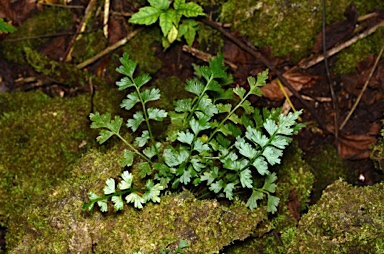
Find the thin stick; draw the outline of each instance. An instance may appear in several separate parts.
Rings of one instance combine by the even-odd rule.
[[[383,21],[378,24],[365,31],[360,34],[341,44],[329,50],[328,49],[327,56],[329,57],[339,52],[345,48],[366,37],[375,32],[379,27],[384,26],[384,21]],[[303,69],[307,69],[312,66],[324,60],[324,55],[317,55],[319,56],[311,57],[312,58],[306,60],[299,64],[298,65],[299,68]]]
[[[77,29],[77,33],[80,32],[85,32],[86,22],[88,19],[92,9],[96,3],[96,0],[91,0],[88,5],[85,11],[84,17],[83,18]],[[79,39],[83,35],[79,34],[72,38],[62,58],[64,62],[69,62],[71,59],[71,54],[73,50],[73,47],[74,41]]]
[[[376,60],[368,77],[360,93],[351,110],[343,122],[340,126],[340,130],[342,130],[345,125],[346,124],[353,113],[358,105],[373,75],[374,71],[375,71],[382,54],[384,49],[384,43],[383,45]]]
[[[205,52],[204,52],[192,47],[186,46],[188,45],[183,45],[182,48],[182,50],[189,53],[197,58],[202,60],[206,62],[208,62],[209,59],[213,59],[215,57],[210,54]],[[233,70],[237,70],[238,67],[233,63],[229,61],[225,60],[223,61],[230,66]]]
[[[105,0],[104,9],[104,18],[103,23],[104,27],[103,28],[104,35],[107,39],[108,37],[108,23],[109,19],[110,5],[110,0]]]
[[[327,56],[326,37],[326,7],[325,0],[322,0],[322,9],[323,7],[322,16],[322,42],[323,48],[324,64],[326,72],[329,89],[331,94],[332,102],[334,113],[334,126],[335,132],[334,130],[336,145],[337,147],[339,132],[339,127],[338,123],[339,119],[339,112],[337,100],[333,87],[333,84],[329,68]]]
[[[128,34],[126,37],[120,40],[114,44],[106,48],[100,52],[96,55],[89,59],[75,66],[80,69],[81,69],[96,61],[101,58],[105,55],[124,45],[141,31],[145,28],[141,27]]]

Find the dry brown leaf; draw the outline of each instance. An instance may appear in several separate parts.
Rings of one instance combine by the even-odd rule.
[[[339,137],[338,148],[338,152],[340,156],[344,159],[348,158],[352,156],[353,156],[353,159],[364,159],[369,158],[370,152],[369,148],[372,144],[376,143],[377,139],[375,137],[368,135],[344,135]]]
[[[315,82],[315,77],[304,74],[298,73],[284,73],[283,76],[291,85],[296,91],[300,91],[304,86],[306,88],[312,86]],[[272,100],[282,100],[285,98],[283,93],[278,84],[277,79],[275,79],[269,83],[265,86],[261,88],[264,97],[265,97]],[[285,90],[288,95],[288,96],[292,96],[292,93],[290,92],[288,88],[284,87]]]

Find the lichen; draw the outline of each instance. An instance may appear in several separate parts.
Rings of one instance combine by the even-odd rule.
[[[363,187],[354,187],[342,181],[338,181],[327,187],[321,198],[317,204],[311,207],[307,214],[300,221],[296,236],[290,244],[288,253],[382,253],[384,242],[384,222],[382,217],[384,212],[384,207],[382,201],[384,198],[384,184],[382,183],[373,186]]]

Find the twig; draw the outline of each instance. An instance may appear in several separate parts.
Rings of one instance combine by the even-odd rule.
[[[84,9],[84,7],[79,5],[65,5],[61,4],[45,3],[38,3],[39,5],[43,5],[56,7],[63,8],[67,8],[80,9]]]
[[[345,48],[366,37],[375,32],[379,27],[384,26],[384,20],[376,25],[366,30],[360,34],[341,44],[329,50],[328,49],[327,56],[329,57],[339,52]],[[298,67],[302,69],[307,69],[312,66],[324,60],[324,55],[318,55],[305,60],[298,64]]]
[[[110,4],[110,0],[105,0],[104,9],[104,18],[103,23],[104,27],[103,29],[104,35],[107,39],[108,37],[108,24],[107,26],[109,19]]]
[[[286,86],[305,108],[307,108],[316,120],[320,128],[327,132],[329,132],[325,124],[310,104],[304,100],[301,96],[283,76],[281,71],[277,70],[270,62],[270,61],[259,52],[255,51],[239,40],[233,36],[223,28],[217,25],[216,23],[204,18],[201,21],[219,31],[223,34],[239,47],[245,51],[249,53],[254,57],[259,59],[271,70],[276,72],[276,74],[285,87]]]
[[[209,59],[213,59],[215,57],[210,54],[205,52],[204,52],[192,47],[186,46],[188,45],[183,45],[182,48],[182,50],[189,53],[197,58],[202,60],[206,62],[208,62]],[[233,70],[237,70],[238,67],[233,63],[229,61],[225,60],[223,61],[230,66]]]
[[[333,84],[329,68],[327,56],[326,37],[326,7],[325,0],[322,0],[322,39],[324,63],[325,68],[327,77],[328,84],[332,99],[332,103],[334,112],[334,127],[335,131],[334,131],[336,146],[337,147],[338,140],[339,134],[338,124],[339,118],[339,112],[337,100],[333,87]]]
[[[383,46],[382,46],[378,56],[367,79],[360,93],[351,110],[343,122],[340,126],[340,130],[342,130],[345,125],[348,121],[358,105],[368,85],[375,70],[382,55],[384,48],[384,43]]]
[[[84,32],[86,26],[86,22],[88,19],[90,15],[92,9],[96,3],[96,0],[91,0],[88,5],[85,11],[84,17],[83,18],[77,29],[77,32]],[[73,52],[73,47],[74,41],[79,39],[82,35],[80,34],[81,35],[74,36],[71,40],[62,58],[64,62],[66,62],[70,61],[72,50]]]
[[[80,69],[81,69],[96,61],[105,55],[124,45],[141,31],[145,28],[141,27],[128,34],[126,37],[120,40],[114,44],[106,48],[100,52],[96,55],[89,59],[75,66]]]

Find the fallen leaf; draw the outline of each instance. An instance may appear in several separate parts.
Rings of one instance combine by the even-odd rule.
[[[303,87],[307,88],[312,86],[315,82],[315,77],[313,76],[308,75],[299,73],[284,73],[283,76],[291,85],[296,91],[300,91]],[[284,94],[279,85],[277,79],[275,79],[263,87],[261,87],[262,93],[263,91],[263,96],[269,99],[274,100],[282,100],[285,98]],[[288,88],[284,87],[284,88],[286,92],[289,97],[293,95],[292,94],[289,90]]]
[[[338,148],[338,152],[340,156],[344,159],[351,158],[356,160],[369,158],[370,154],[370,150],[369,149],[372,144],[376,143],[377,139],[374,137],[369,135],[363,134],[365,135],[342,135],[339,137]]]

